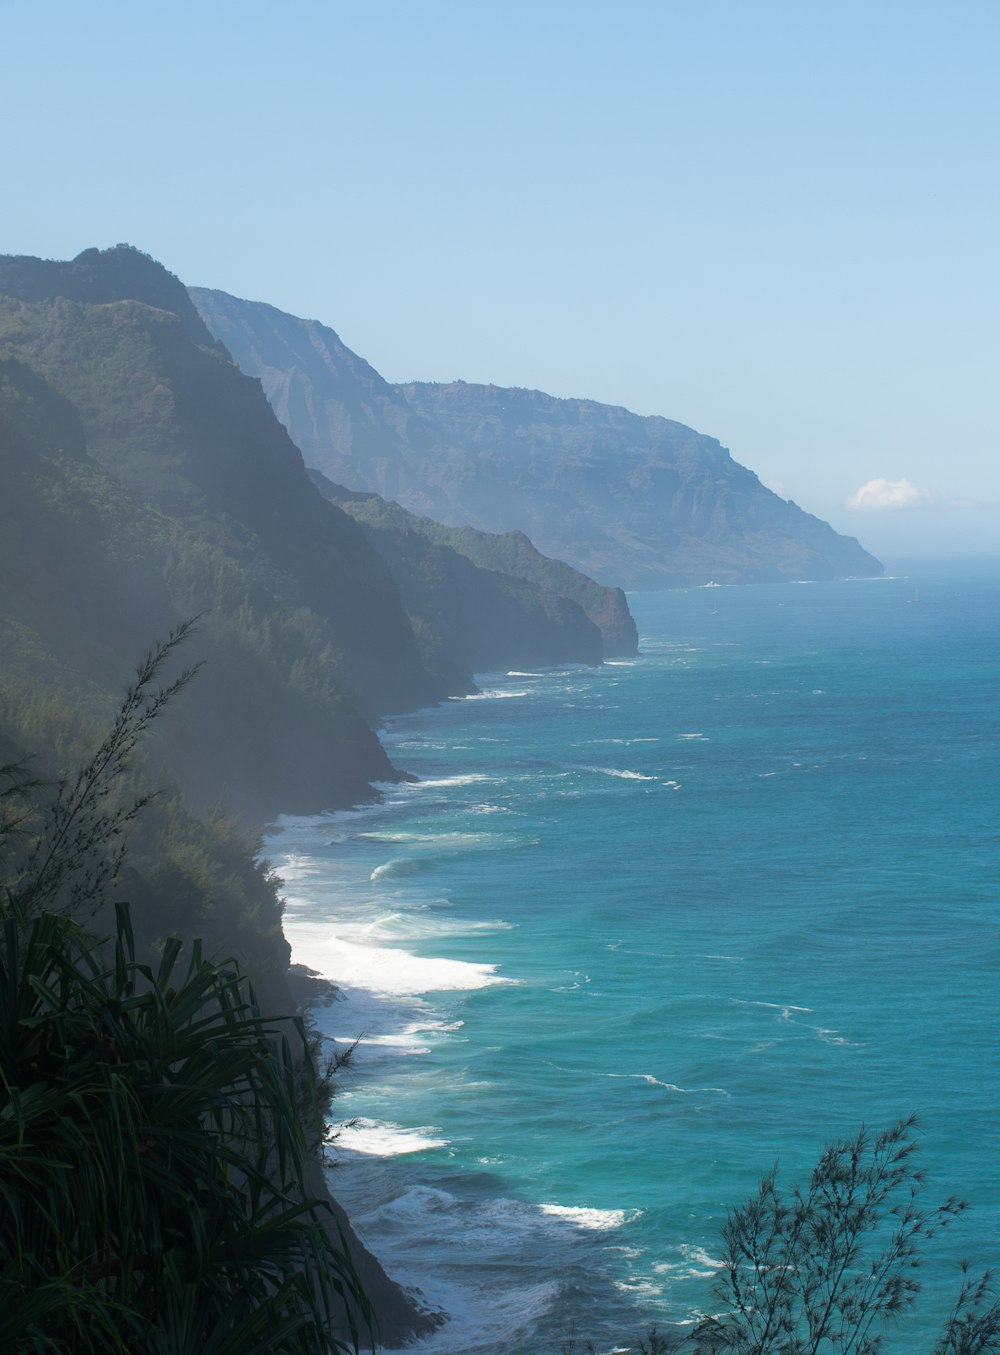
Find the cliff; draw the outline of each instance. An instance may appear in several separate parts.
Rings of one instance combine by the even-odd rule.
[[[592,578],[648,589],[715,582],[757,582],[879,574],[882,566],[858,544],[769,490],[716,440],[666,418],[638,416],[626,410],[585,400],[559,400],[540,392],[465,384],[392,386],[324,325],[216,291],[194,288],[190,295],[209,328],[246,371],[258,376],[277,413],[303,451],[307,463],[350,489],[375,493],[450,526],[471,526],[490,533],[522,532],[545,554],[557,557]]]
[[[637,653],[637,631],[621,590],[601,587],[561,562],[545,558],[519,533],[500,535],[443,526],[374,495],[345,490],[314,470],[312,475],[322,494],[359,520],[371,544],[388,563],[423,646],[424,663],[447,679],[462,672],[555,665],[562,662],[598,663],[605,657]]]
[[[464,496],[472,522],[491,527],[500,519],[527,532],[539,547],[600,578],[611,570],[626,587],[649,589],[689,584],[759,582],[880,574],[883,567],[852,538],[840,536],[828,525],[774,494],[715,440],[666,418],[638,416],[624,409],[585,400],[560,400],[538,392],[459,383],[448,385],[413,384],[400,388],[413,409],[439,427],[449,440],[462,446],[476,463],[478,484]]]
[[[220,800],[252,822],[285,810],[315,811],[372,798],[371,781],[398,777],[362,713],[378,702],[414,705],[447,690],[425,669],[393,579],[354,521],[321,499],[255,382],[241,375],[194,320],[135,296],[90,300],[61,296],[60,265],[0,260],[0,440],[4,469],[0,527],[0,764],[30,758],[32,774],[49,784],[83,766],[113,717],[137,660],[184,617],[203,612],[184,658],[206,665],[151,728],[143,753],[113,785],[114,795],[153,797],[131,827],[118,896],[130,899],[139,944],[155,954],[168,934],[203,938],[207,953],[239,959],[270,1011],[292,1011],[278,884],[256,858],[261,843],[217,809]],[[396,1344],[427,1323],[367,1252],[354,1249],[385,1338]],[[125,263],[120,289],[165,299],[170,275],[134,251],[110,251]],[[34,295],[24,296],[24,276],[34,279]]]

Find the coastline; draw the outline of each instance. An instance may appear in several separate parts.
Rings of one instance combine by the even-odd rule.
[[[457,918],[398,896],[420,883],[442,852],[475,852],[502,835],[503,808],[487,801],[478,807],[489,832],[431,835],[398,828],[426,800],[436,800],[455,789],[487,789],[484,775],[463,773],[383,786],[383,801],[323,815],[281,818],[264,849],[286,886],[285,932],[293,959],[331,982],[339,996],[311,1013],[320,1031],[340,1049],[361,1040],[332,1105],[332,1122],[341,1124],[326,1172],[330,1192],[343,1207],[362,1244],[434,1325],[386,1351],[405,1348],[417,1355],[470,1355],[510,1348],[511,1341],[533,1341],[539,1328],[573,1322],[584,1339],[610,1326],[626,1335],[636,1329],[634,1298],[620,1257],[632,1253],[619,1234],[641,1211],[528,1198],[503,1178],[502,1161],[480,1153],[472,1170],[453,1161],[452,1146],[438,1125],[365,1114],[355,1117],[354,1104],[382,1082],[396,1088],[441,1041],[462,1041],[463,1018],[455,1008],[477,994],[515,989],[520,981],[489,960],[446,958],[433,954],[433,935],[463,938],[482,954],[491,936],[512,929],[506,920]],[[540,673],[510,673],[501,692],[490,686],[462,700],[503,702],[526,694],[518,680],[544,678]],[[566,1284],[538,1274],[542,1256],[568,1278]],[[433,722],[437,708],[404,717],[405,727]],[[576,1312],[567,1318],[564,1288],[575,1288]],[[360,851],[364,864],[337,862],[337,855]],[[331,911],[320,920],[317,911],[328,897]]]

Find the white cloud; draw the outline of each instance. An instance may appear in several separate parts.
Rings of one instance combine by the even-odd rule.
[[[865,483],[852,495],[846,499],[846,506],[851,510],[864,512],[901,509],[913,507],[926,502],[930,496],[927,492],[919,488],[906,479],[891,481],[884,478],[875,478]]]
[[[774,479],[765,481],[765,486],[783,499],[787,499],[787,491],[784,482]]]

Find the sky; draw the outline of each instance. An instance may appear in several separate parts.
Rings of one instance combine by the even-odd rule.
[[[990,0],[440,0],[146,0],[0,0],[5,183],[0,252],[62,258],[127,240],[150,253],[183,279],[322,320],[389,379],[493,382],[606,402],[679,420],[717,438],[769,485],[883,556],[1000,550],[1000,164],[1000,4]]]

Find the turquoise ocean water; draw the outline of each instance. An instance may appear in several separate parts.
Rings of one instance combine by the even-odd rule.
[[[926,1294],[900,1349],[927,1349],[962,1256],[1000,1264],[1000,1033],[1000,561],[898,565],[887,580],[694,590],[632,596],[642,656],[601,668],[490,675],[478,695],[394,721],[384,733],[393,759],[422,782],[388,789],[384,805],[356,813],[284,820],[267,847],[289,895],[285,926],[298,960],[334,978],[346,996],[319,1014],[325,1033],[363,1042],[334,1108],[342,1130],[333,1187],[391,1273],[452,1317],[421,1353],[558,1352],[571,1329],[606,1351],[635,1337],[649,1321],[682,1322],[712,1305],[712,1260],[726,1206],[745,1198],[774,1161],[788,1182],[801,1178],[826,1140],[917,1111],[930,1200],[965,1193],[975,1206],[942,1241],[924,1272]]]

